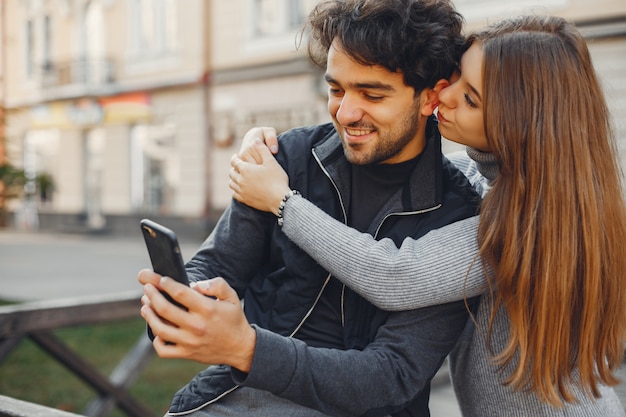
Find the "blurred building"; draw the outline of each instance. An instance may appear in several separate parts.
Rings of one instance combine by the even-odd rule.
[[[5,64],[3,46],[5,44],[4,21],[3,17],[4,11],[2,0],[0,0],[0,166],[4,166],[6,162],[5,152],[6,144],[5,146],[4,124],[5,126],[4,119],[4,68]],[[0,227],[2,227],[6,221],[4,217],[7,202],[5,197],[6,189],[4,181],[0,180]]]
[[[228,173],[230,156],[238,149],[242,135],[252,126],[269,125],[281,131],[294,126],[327,121],[326,90],[319,70],[311,66],[299,44],[299,29],[315,0],[0,0],[2,19],[0,25],[2,42],[0,95],[5,109],[6,158],[26,170],[28,199],[13,203],[17,227],[21,221],[28,228],[34,202],[40,228],[125,231],[135,232],[139,217],[152,217],[182,231],[205,233],[229,202]],[[605,84],[621,144],[622,157],[626,162],[626,2],[622,0],[555,0],[503,2],[499,0],[455,0],[455,4],[466,18],[469,30],[504,16],[529,11],[562,15],[575,21],[588,38],[597,68]],[[447,151],[455,147],[446,143]]]
[[[211,106],[211,129],[213,149],[210,160],[212,184],[212,202],[216,208],[224,208],[231,201],[227,178],[230,156],[238,150],[242,136],[251,126],[274,126],[280,132],[292,127],[330,121],[326,108],[326,89],[322,77],[322,72],[311,65],[306,57],[304,44],[299,48],[299,31],[305,19],[317,0],[239,0],[223,1],[213,0],[209,23],[212,29],[211,78],[210,102]]]
[[[29,200],[37,200],[39,224],[44,227],[96,230],[132,227],[138,229],[135,221],[138,216],[160,216],[195,220],[204,216],[208,203],[208,179],[204,173],[209,151],[208,105],[209,53],[209,3],[199,0],[5,0],[4,5],[4,55],[5,59],[4,104],[6,111],[6,152],[11,161],[24,167],[27,178],[27,198],[15,206],[17,225],[29,226],[31,213],[25,209]]]
[[[5,44],[4,15],[4,6],[1,0],[0,1],[0,166],[5,162],[5,150],[4,127],[4,105],[3,107],[4,99],[4,77],[5,59],[3,49],[4,51],[3,45]],[[0,202],[0,208],[2,203]],[[1,183],[0,187],[2,187]]]

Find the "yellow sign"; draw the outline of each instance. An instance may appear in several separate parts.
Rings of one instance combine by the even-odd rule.
[[[30,123],[33,128],[48,128],[52,127],[63,128],[71,128],[73,125],[69,118],[66,104],[62,102],[54,102],[56,103],[38,105],[30,109]]]
[[[104,123],[122,123],[148,121],[152,118],[152,113],[150,97],[147,93],[129,93],[116,96],[99,98],[99,101],[104,111]]]
[[[30,122],[31,128],[42,129],[54,127],[63,129],[74,128],[78,126],[125,123],[146,122],[152,120],[152,112],[150,96],[145,93],[131,93],[110,97],[102,97],[98,99],[83,98],[78,100],[37,105],[30,109]]]

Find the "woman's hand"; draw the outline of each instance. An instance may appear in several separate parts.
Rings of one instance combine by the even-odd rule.
[[[277,133],[275,128],[271,127],[253,127],[244,135],[238,156],[242,157],[248,149],[252,147],[256,141],[261,141],[267,146],[272,154],[276,154],[278,151]]]
[[[235,154],[231,159],[231,165],[229,186],[233,192],[233,197],[238,201],[259,210],[278,214],[278,210],[281,200],[290,190],[288,177],[286,173],[278,163],[263,142],[256,140],[244,151],[243,155]]]

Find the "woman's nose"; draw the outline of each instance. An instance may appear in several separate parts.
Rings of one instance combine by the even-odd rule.
[[[461,88],[461,84],[459,80],[457,80],[441,90],[438,95],[439,102],[448,108],[452,109],[457,107],[459,103],[459,99],[463,96]]]
[[[441,106],[442,103],[445,107],[452,108],[454,107],[453,100],[453,89],[455,84],[452,84],[448,86],[439,91],[438,96],[439,102]]]

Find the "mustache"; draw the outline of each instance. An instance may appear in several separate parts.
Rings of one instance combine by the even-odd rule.
[[[376,130],[375,126],[369,123],[361,122],[354,122],[347,125],[343,125],[344,128],[356,129],[367,130]]]

